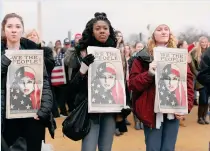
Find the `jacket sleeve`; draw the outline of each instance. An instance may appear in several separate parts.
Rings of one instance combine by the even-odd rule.
[[[11,60],[6,57],[5,55],[1,55],[1,74],[2,76],[7,74],[7,71],[9,64],[10,66]]]
[[[196,68],[194,55],[193,54],[195,50],[192,50],[192,52],[190,52],[190,56],[192,59],[190,64],[190,68],[192,73],[195,77],[197,76],[198,72]]]
[[[51,73],[55,65],[55,62],[53,57],[53,53],[51,49],[52,48],[46,47],[41,48],[44,50],[44,59],[47,71],[48,74]]]
[[[155,78],[149,75],[148,72],[149,71],[143,71],[143,67],[141,62],[139,60],[135,59],[133,62],[129,78],[129,89],[134,91],[138,91],[141,92],[146,89],[153,83]]]
[[[41,120],[48,120],[50,117],[51,112],[53,104],[53,98],[52,93],[48,79],[48,76],[45,65],[44,67],[44,72],[43,83],[43,87],[41,101],[41,106],[37,113],[38,117],[40,117]]]
[[[8,67],[10,65],[11,61],[12,60],[8,59],[4,54],[2,55],[1,56],[1,81],[2,79],[1,84],[1,118],[2,132],[3,130],[3,124],[5,116],[6,108],[6,82],[5,84],[6,80]]]
[[[70,82],[70,87],[73,88],[75,93],[77,93],[80,89],[82,85],[84,85],[85,82],[87,82],[88,76],[87,74],[84,75],[79,72],[81,71],[78,71],[75,75]]]
[[[209,89],[210,89],[210,47],[203,55],[201,59],[200,66],[200,71],[197,76],[197,81],[198,79],[199,83],[205,86]]]
[[[189,65],[188,64],[187,71],[187,89],[188,103],[188,110],[189,114],[192,108],[193,108],[194,102],[194,94],[193,79],[193,75],[190,69]]]

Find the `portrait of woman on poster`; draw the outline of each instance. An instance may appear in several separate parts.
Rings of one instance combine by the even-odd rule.
[[[159,87],[159,99],[161,100],[160,103],[161,106],[171,107],[186,106],[186,92],[183,86],[182,82],[180,78],[180,69],[174,64],[168,64],[163,68],[162,73],[159,82],[158,89]]]
[[[13,110],[36,110],[40,108],[40,98],[41,100],[40,94],[40,90],[37,84],[36,78],[36,74],[34,70],[31,67],[25,66],[17,69],[14,76],[14,81],[10,89],[10,109]]]
[[[123,89],[121,85],[117,80],[117,75],[116,68],[112,63],[106,62],[100,63],[96,70],[96,75],[92,82],[91,86],[92,98],[92,103],[95,104],[123,104],[124,101]]]

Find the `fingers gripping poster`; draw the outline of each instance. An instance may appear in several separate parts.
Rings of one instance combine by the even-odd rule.
[[[187,114],[188,112],[187,88],[187,58],[188,54],[187,50],[183,49],[169,48],[163,48],[159,47],[154,49],[154,59],[157,63],[155,82],[156,82],[156,93],[155,108],[155,112],[168,113],[180,113]]]
[[[94,63],[90,65],[88,72],[88,112],[91,113],[105,113],[120,112],[122,108],[124,108],[126,104],[125,88],[124,81],[124,77],[122,63],[121,54],[119,49],[113,48],[90,47],[89,47],[87,48],[88,54],[93,54],[95,57]]]
[[[6,118],[10,119],[15,118],[21,118],[34,117],[36,114],[38,109],[40,108],[42,91],[43,83],[43,50],[23,50],[19,51],[15,50],[7,50],[6,53],[8,57],[12,62],[8,68],[7,77],[7,86],[6,109]]]

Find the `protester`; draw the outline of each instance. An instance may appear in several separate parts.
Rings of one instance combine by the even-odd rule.
[[[146,146],[146,151],[167,151],[165,150],[171,151],[175,150],[175,146],[179,127],[179,120],[184,119],[184,115],[174,114],[164,114],[159,113],[155,114],[154,112],[155,92],[155,78],[156,62],[153,61],[153,47],[161,47],[176,48],[176,42],[171,32],[170,27],[166,24],[161,23],[159,24],[155,24],[150,26],[149,30],[150,34],[150,39],[148,42],[148,51],[146,48],[138,53],[137,54],[138,59],[135,59],[132,65],[130,75],[129,86],[131,90],[136,91],[140,93],[138,98],[136,102],[136,107],[141,108],[141,112],[137,112],[138,116],[144,124],[144,130]],[[190,112],[193,106],[193,77],[190,71],[189,66],[187,69],[187,84],[188,106],[188,111]],[[163,122],[160,120],[163,119]]]
[[[196,79],[195,87],[196,90],[199,91],[199,97],[198,114],[198,118],[197,122],[200,124],[204,125],[205,124],[209,124],[209,123],[206,119],[206,115],[208,111],[208,98],[209,96],[207,92],[208,91],[207,88],[202,85],[196,80],[197,75],[199,71],[199,67],[201,59],[201,55],[207,50],[208,39],[205,37],[201,37],[199,38],[199,42],[198,44],[190,53],[192,60],[191,66],[191,70],[194,76],[195,81]]]
[[[105,13],[95,13],[95,17],[88,22],[84,31],[83,30],[82,38],[79,43],[76,47],[77,54],[74,58],[72,62],[76,62],[74,64],[73,73],[77,74],[72,74],[72,78],[70,87],[72,91],[75,95],[75,99],[74,102],[81,102],[85,99],[87,100],[88,95],[87,80],[88,80],[87,76],[88,66],[93,63],[95,58],[92,54],[87,54],[86,50],[88,46],[109,47],[117,47],[117,40],[112,26]],[[101,114],[88,114],[91,122],[91,127],[89,132],[86,137],[82,141],[82,151],[96,151],[96,147],[98,146],[99,150],[110,151],[112,150],[113,136],[114,136],[116,123],[115,118],[116,115],[111,113]]]
[[[51,74],[53,69],[55,65],[54,59],[53,56],[53,50],[49,47],[44,47],[43,45],[42,49],[44,50],[44,56],[47,72],[49,77],[49,81],[51,88],[53,96],[53,107],[52,112],[54,117],[60,117],[60,115],[58,109],[57,101],[55,99],[55,93],[51,83]],[[37,44],[41,44],[41,40],[38,32],[34,29],[31,30],[30,29],[26,35],[26,38],[36,43]]]
[[[127,67],[125,55],[125,46],[123,38],[123,33],[122,35],[121,31],[116,30],[115,33],[117,41],[117,45],[116,49],[117,47],[121,52],[122,62],[124,73],[125,74],[124,77],[126,80]],[[131,125],[131,123],[126,119],[122,121],[121,117],[118,117],[118,115],[116,119],[117,121],[116,126],[116,130],[115,135],[118,136],[122,135],[125,132],[127,132],[127,128],[126,125]],[[127,100],[129,106],[130,99],[129,93],[127,90],[126,95],[127,93],[126,98],[128,101]],[[127,88],[127,84],[125,81],[125,85]]]
[[[64,45],[63,49],[69,49],[71,47],[71,43],[69,39],[67,38],[65,38],[64,41],[63,47]]]
[[[5,119],[6,105],[6,87],[7,71],[9,64],[10,66],[11,61],[5,53],[6,50],[15,50],[19,51],[24,50],[41,49],[41,45],[37,45],[37,44],[25,38],[21,38],[24,30],[24,23],[22,17],[14,13],[10,13],[12,14],[7,14],[4,18],[2,22],[2,30],[1,53],[1,76],[2,80],[1,91],[1,121],[3,136],[8,146],[13,145],[18,138],[22,137],[26,140],[27,146],[27,151],[41,151],[42,140],[45,140],[45,127],[48,127],[52,137],[54,138],[54,134],[55,126],[53,123],[52,113],[51,112],[53,103],[52,94],[48,80],[47,71],[44,64],[43,85],[40,110],[38,110],[37,115],[33,118],[8,119]]]
[[[134,56],[145,47],[143,43],[144,42],[137,41],[134,46],[133,53],[132,51],[132,56]]]
[[[182,40],[180,40],[179,42],[178,40],[177,48],[185,49],[188,50],[188,45],[186,41]],[[180,120],[180,126],[186,127],[186,125],[184,121],[186,120],[184,119],[182,120]],[[191,63],[191,59],[192,61],[190,54],[188,57],[188,63]]]
[[[210,96],[210,46],[203,54],[203,55],[200,62],[200,72],[198,74],[197,79],[200,83],[206,87],[207,91],[207,95]],[[207,120],[206,116],[209,114],[210,117],[210,114],[206,112],[208,112],[208,111],[209,110],[210,112],[210,102],[207,103],[209,104],[209,109],[207,108],[207,106],[205,110],[207,110],[207,111],[206,111],[202,114],[205,114],[202,116],[206,119],[204,120]],[[208,96],[208,100],[209,101],[209,97]],[[209,123],[208,121],[206,124]]]

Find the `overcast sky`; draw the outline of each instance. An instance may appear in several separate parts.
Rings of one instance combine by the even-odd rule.
[[[46,41],[54,41],[58,39],[62,40],[68,36],[66,31],[71,30],[73,34],[83,31],[86,23],[92,18],[95,12],[104,12],[106,13],[114,28],[122,31],[125,36],[128,36],[129,34],[142,32],[147,35],[147,31],[146,27],[149,23],[164,22],[170,25],[171,29],[176,33],[182,30],[188,26],[194,26],[198,28],[203,29],[210,33],[210,0],[201,0],[197,1],[189,0],[181,0],[183,1],[173,0],[176,2],[170,2],[172,0],[156,1],[149,0],[145,1],[139,0],[42,0],[42,38]],[[3,16],[7,13],[15,12],[19,14],[23,17],[25,25],[25,31],[33,28],[38,28],[37,11],[37,0],[3,0]]]

